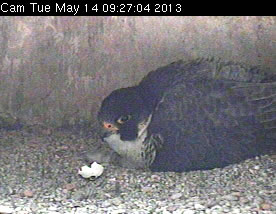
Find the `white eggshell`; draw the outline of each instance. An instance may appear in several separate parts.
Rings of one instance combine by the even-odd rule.
[[[100,176],[103,172],[104,169],[102,165],[101,165],[96,162],[95,162],[91,164],[91,167],[86,166],[82,166],[80,170],[78,172],[82,177],[87,178],[92,177],[92,176],[96,177]]]

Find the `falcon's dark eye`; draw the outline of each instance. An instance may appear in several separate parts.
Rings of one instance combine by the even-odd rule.
[[[117,121],[119,124],[122,124],[128,121],[129,119],[130,121],[131,115],[127,115],[125,116],[120,117]]]

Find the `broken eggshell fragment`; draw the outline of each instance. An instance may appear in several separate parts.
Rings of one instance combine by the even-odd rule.
[[[93,162],[91,165],[91,167],[87,166],[86,165],[81,167],[81,168],[78,172],[81,176],[85,178],[89,178],[93,176],[94,177],[98,177],[102,174],[104,169],[102,165],[98,164],[97,162]]]

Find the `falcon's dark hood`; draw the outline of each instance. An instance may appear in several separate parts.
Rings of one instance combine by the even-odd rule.
[[[143,99],[141,95],[138,87],[130,87],[128,88],[122,88],[114,91],[108,96],[104,100],[98,114],[98,119],[101,125],[104,129],[107,134],[112,133],[119,133],[122,141],[128,141],[135,140],[138,135],[138,125],[147,119],[151,113],[151,111],[148,107],[146,103]]]

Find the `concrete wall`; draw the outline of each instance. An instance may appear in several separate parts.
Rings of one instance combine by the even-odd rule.
[[[189,59],[197,57],[204,57],[217,56],[223,59],[244,62],[248,64],[264,66],[276,71],[276,17],[0,17],[0,118],[12,116],[30,124],[35,123],[42,123],[47,125],[56,126],[71,124],[93,120],[102,99],[114,89],[135,84],[148,72],[161,66],[179,59]]]

